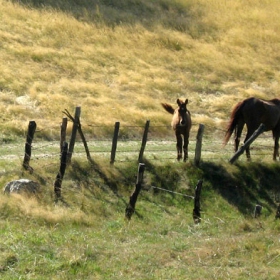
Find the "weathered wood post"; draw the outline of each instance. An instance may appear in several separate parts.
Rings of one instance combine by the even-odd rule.
[[[84,145],[85,150],[86,152],[87,158],[89,161],[89,162],[93,163],[93,161],[91,157],[90,152],[88,147],[87,142],[84,135],[82,131],[80,120],[78,120],[78,130],[81,138]]]
[[[54,187],[54,191],[56,200],[62,199],[61,198],[61,187],[63,178],[65,173],[67,162],[68,147],[68,143],[64,141],[63,146],[60,162],[60,168],[55,180]]]
[[[33,172],[33,168],[29,166],[31,155],[31,150],[33,138],[36,130],[36,122],[34,121],[30,121],[29,124],[28,129],[25,146],[25,153],[23,162],[23,166],[25,170],[29,170],[31,174]]]
[[[118,136],[119,132],[120,122],[116,122],[115,125],[114,133],[113,137],[112,146],[111,153],[111,157],[110,164],[114,164],[116,152],[117,146]]]
[[[138,160],[139,163],[143,161],[143,157],[145,148],[146,146],[148,134],[149,128],[150,120],[147,120],[146,123],[142,139],[142,142],[140,151],[139,155]]]
[[[138,196],[141,190],[143,178],[145,168],[145,164],[143,163],[139,163],[138,168],[138,172],[136,184],[134,192],[131,194],[128,205],[127,206],[125,212],[125,217],[129,220],[130,220],[132,215],[135,211],[135,207]]]
[[[81,114],[81,107],[76,107],[75,111],[75,115],[74,117],[72,131],[69,146],[67,158],[67,164],[71,163],[72,153],[73,155],[74,148],[76,137],[77,132],[78,128],[79,119]]]
[[[241,154],[243,154],[247,147],[262,133],[265,129],[265,125],[263,124],[262,123],[259,127],[252,135],[244,144],[234,155],[229,161],[232,164],[236,161]]]
[[[73,131],[74,129],[74,125],[76,126],[75,136],[70,139],[74,138],[73,144],[73,148],[74,150],[74,146],[76,134],[77,130],[78,130],[79,133],[84,145],[88,161],[89,160],[92,164],[93,162],[92,158],[91,160],[90,152],[88,147],[87,142],[84,135],[82,131],[80,120],[80,113],[78,114],[75,114],[75,117],[71,117],[73,116],[65,109],[65,110],[63,113],[67,115],[67,116],[73,123]],[[68,152],[68,158],[69,156],[69,150]],[[72,154],[73,150],[71,153]],[[78,117],[76,116],[78,115]],[[69,163],[68,161],[67,163]],[[72,134],[73,136],[73,133]],[[71,159],[70,160],[71,162]]]
[[[256,218],[260,217],[262,209],[262,206],[258,204],[255,205],[254,214],[254,218]]]
[[[278,204],[276,212],[275,219],[279,219],[280,217],[280,204]]]
[[[68,120],[66,117],[62,119],[61,129],[60,140],[60,148],[62,154],[63,148],[63,143],[66,142],[66,136],[67,126]]]
[[[203,124],[199,124],[199,128],[197,133],[196,140],[195,157],[194,162],[196,166],[198,166],[200,162],[201,157],[202,143],[202,139],[204,131],[204,126]]]
[[[202,186],[203,181],[201,180],[200,179],[195,189],[194,205],[193,214],[193,219],[196,224],[201,222],[201,217],[200,210],[201,212],[200,205],[200,198]]]

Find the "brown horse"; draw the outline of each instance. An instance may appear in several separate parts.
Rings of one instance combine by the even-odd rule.
[[[254,132],[256,131],[262,122],[265,126],[265,131],[269,131],[272,130],[274,141],[274,147],[273,160],[276,160],[276,157],[279,156],[279,148],[280,124],[280,99],[265,100],[254,98],[253,97],[244,100],[236,105],[232,111],[230,120],[225,137],[224,143],[227,144],[234,130],[235,132],[235,151],[237,151],[239,145],[242,129],[246,123],[247,129],[247,134],[244,142],[246,142]],[[246,150],[247,159],[250,160],[250,149],[249,146]]]
[[[182,156],[182,147],[184,151],[184,161],[186,161],[188,157],[188,153],[189,135],[191,127],[191,115],[187,108],[188,100],[186,98],[185,102],[179,99],[177,99],[178,108],[174,109],[171,105],[165,103],[161,103],[161,104],[165,110],[171,114],[173,114],[171,125],[175,132],[177,143],[176,148],[177,146],[177,161],[181,160]],[[184,146],[183,143],[182,134],[184,138]]]

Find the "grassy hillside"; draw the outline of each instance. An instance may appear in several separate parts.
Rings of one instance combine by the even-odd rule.
[[[166,279],[277,279],[279,275],[279,220],[275,220],[275,196],[279,195],[279,164],[246,164],[232,166],[209,163],[203,163],[199,169],[189,164],[164,163],[159,165],[146,163],[145,182],[136,205],[136,211],[129,223],[124,218],[125,206],[134,187],[137,164],[118,164],[110,168],[103,164],[90,165],[76,160],[67,171],[63,187],[64,202],[53,204],[52,186],[45,185],[40,200],[18,196],[0,196],[0,273],[1,279]],[[196,183],[203,177],[203,184],[201,201],[202,211],[202,223],[195,226],[192,219],[193,199],[178,194],[193,196]],[[253,220],[253,210],[257,201],[263,205],[262,217]],[[51,164],[46,171],[50,177],[55,172]],[[164,192],[155,188],[160,187],[177,193]],[[46,172],[39,174],[47,179]]]
[[[224,128],[234,103],[252,95],[264,98],[278,97],[279,87],[279,19],[280,5],[279,1],[165,0],[144,1],[78,0],[37,0],[8,1],[0,0],[0,53],[1,65],[0,88],[1,130],[0,185],[4,186],[10,179],[27,178],[40,182],[43,190],[37,198],[16,195],[8,196],[0,193],[0,279],[117,279],[278,279],[280,275],[279,222],[275,217],[279,196],[280,165],[269,160],[249,163],[240,161],[233,166],[224,161],[202,161],[198,168],[191,161],[184,163],[173,160],[145,160],[146,167],[143,189],[140,194],[131,221],[124,219],[125,208],[136,182],[137,161],[118,161],[112,166],[101,157],[94,157],[94,163],[90,164],[83,158],[75,157],[66,171],[62,186],[62,200],[54,204],[53,183],[58,170],[59,154],[58,147],[46,141],[56,139],[64,108],[72,112],[77,105],[82,107],[82,125],[88,136],[96,136],[95,126],[113,126],[116,120],[127,126],[143,125],[148,118],[152,125],[169,125],[170,117],[160,106],[161,101],[175,104],[176,98],[188,98],[194,122],[206,124],[207,142],[217,146],[211,128]],[[32,175],[21,169],[22,156],[19,146],[9,142],[22,142],[28,122],[34,119],[45,142],[32,163],[34,170]],[[194,187],[201,178],[203,182],[201,203],[202,221],[196,226],[192,219]],[[263,206],[261,218],[253,219],[253,212],[257,202]],[[108,136],[109,130],[104,129],[103,135]],[[12,149],[14,157],[6,155]],[[162,138],[162,131],[155,135]]]
[[[268,98],[277,96],[279,88],[279,24],[278,18],[280,6],[278,1],[236,1],[232,2],[215,0],[211,1],[166,1],[159,0],[148,3],[144,1],[1,1],[0,32],[2,69],[0,79],[1,109],[3,113],[1,131],[7,134],[22,134],[29,119],[35,119],[40,127],[52,127],[59,123],[64,109],[73,110],[75,106],[82,106],[82,116],[85,124],[112,124],[116,121],[126,124],[143,124],[146,119],[150,119],[153,124],[168,124],[170,120],[160,106],[160,102],[164,101],[174,104],[178,97],[188,97],[190,101],[189,107],[195,121],[219,125],[224,125],[234,104],[244,98],[252,95]]]

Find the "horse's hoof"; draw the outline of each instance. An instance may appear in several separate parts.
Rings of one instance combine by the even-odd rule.
[[[177,157],[177,159],[179,162],[182,158],[183,157],[179,154]]]

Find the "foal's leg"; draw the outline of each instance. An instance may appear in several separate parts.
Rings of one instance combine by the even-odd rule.
[[[177,159],[178,161],[181,160],[182,156],[182,138],[180,133],[176,132],[177,146],[176,144],[177,150]]]
[[[184,134],[184,147],[183,145],[184,152],[184,161],[185,163],[188,158],[188,151],[189,137],[189,133],[185,133],[187,134]]]

